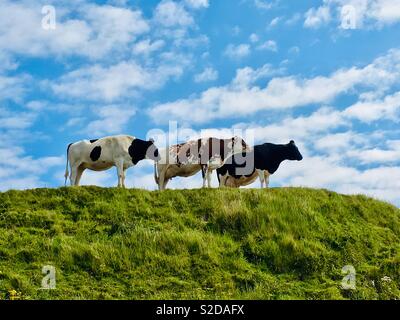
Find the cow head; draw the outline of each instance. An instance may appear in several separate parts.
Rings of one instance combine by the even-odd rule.
[[[149,141],[145,141],[140,139],[134,139],[132,142],[131,146],[129,148],[129,153],[132,159],[132,161],[135,165],[140,161],[144,159],[150,159],[155,161],[159,161],[161,157],[160,156],[158,149],[154,144],[154,140],[150,139]]]
[[[288,160],[295,160],[300,161],[304,158],[303,157],[299,151],[293,140],[292,140],[287,144],[288,150]]]
[[[241,137],[236,136],[232,138],[232,148],[231,146],[232,152],[233,154],[250,151],[250,148],[246,143]]]
[[[150,140],[146,142],[148,147],[147,148],[146,155],[146,159],[150,159],[155,161],[159,161],[161,158],[157,147],[155,146],[154,141],[155,140],[151,139]]]

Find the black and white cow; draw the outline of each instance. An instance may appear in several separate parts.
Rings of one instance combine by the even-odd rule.
[[[82,175],[85,169],[97,171],[102,171],[107,170],[114,166],[117,168],[118,178],[118,187],[125,187],[125,173],[128,168],[135,165],[140,161],[144,159],[151,159],[157,162],[160,158],[157,147],[154,144],[154,140],[146,141],[127,135],[119,135],[106,137],[94,140],[84,140],[70,144],[67,149],[67,162],[65,176],[65,185],[69,174],[68,169],[68,162],[70,165],[70,184],[74,186],[78,186]]]
[[[267,143],[254,146],[252,151],[234,155],[228,159],[226,161],[224,165],[217,169],[217,175],[220,183],[220,187],[227,187],[238,188],[253,183],[259,176],[262,189],[264,186],[268,187],[269,181],[269,176],[276,172],[280,165],[285,160],[294,160],[301,161],[303,158],[293,140],[286,144],[277,144]]]

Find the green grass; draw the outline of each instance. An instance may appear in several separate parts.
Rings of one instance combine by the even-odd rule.
[[[400,299],[400,210],[394,206],[362,196],[347,196],[324,190],[293,188],[281,188],[265,190],[191,190],[156,192],[88,187],[41,189],[0,193],[0,299],[252,299]],[[56,266],[56,290],[40,290],[43,265]],[[342,269],[346,265],[353,265],[356,270],[356,290],[341,289]],[[381,280],[386,276],[390,281]]]

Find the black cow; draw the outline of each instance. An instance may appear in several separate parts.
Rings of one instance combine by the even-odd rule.
[[[269,176],[275,173],[281,163],[285,160],[294,160],[301,161],[303,158],[293,140],[286,144],[278,144],[266,143],[254,146],[252,151],[234,155],[226,160],[224,165],[217,169],[217,174],[220,185],[220,187],[236,187],[236,188],[250,184],[255,181],[258,176],[260,179],[262,189],[265,181],[267,188],[269,181]]]

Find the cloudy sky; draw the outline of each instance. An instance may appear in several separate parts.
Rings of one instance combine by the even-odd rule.
[[[400,205],[400,0],[322,0],[318,1],[258,0],[116,0],[112,1],[60,0],[0,0],[0,190],[59,186],[63,184],[66,146],[74,141],[124,133],[143,138],[160,135],[161,130],[176,129],[170,121],[176,121],[181,141],[196,134],[230,136],[235,130],[254,133],[255,143],[269,142],[286,143],[291,139],[295,140],[304,156],[303,162],[285,162],[271,180],[271,186],[303,186],[328,188],[343,193],[363,193]],[[146,161],[128,171],[129,186],[155,189],[151,163]],[[82,183],[110,186],[117,184],[114,169],[101,173],[85,172]],[[171,188],[201,187],[201,179],[198,175],[190,179],[178,178],[171,183]],[[54,6],[56,17],[54,23],[50,6]]]

